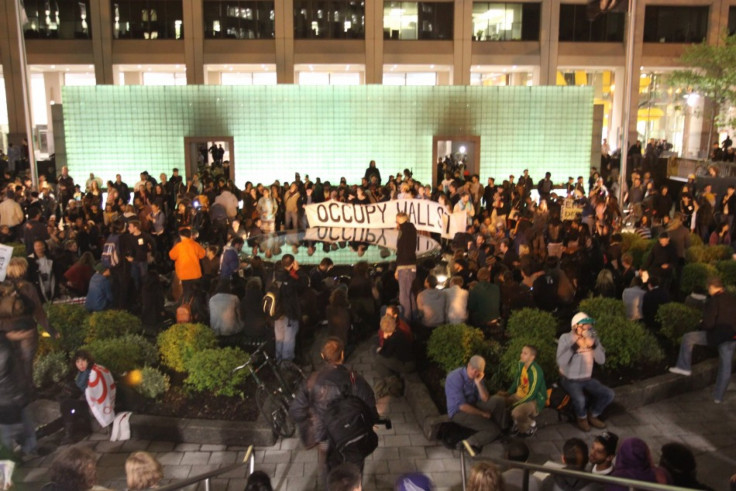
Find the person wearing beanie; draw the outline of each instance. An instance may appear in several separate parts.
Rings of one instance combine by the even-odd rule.
[[[595,321],[583,311],[573,315],[571,322],[571,331],[560,336],[557,349],[556,358],[561,377],[560,383],[570,396],[577,419],[577,425],[584,432],[589,432],[591,426],[601,429],[606,428],[606,424],[599,419],[600,415],[613,400],[615,395],[613,390],[592,377],[594,362],[602,366],[605,362],[605,350],[593,327]],[[589,406],[590,412],[585,411]]]

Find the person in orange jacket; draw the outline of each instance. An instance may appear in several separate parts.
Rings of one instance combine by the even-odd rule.
[[[180,241],[169,251],[169,256],[175,263],[175,271],[182,284],[183,294],[183,298],[191,298],[196,288],[196,283],[202,278],[202,272],[200,264],[200,260],[205,257],[205,250],[201,245],[191,238],[191,230],[187,228],[183,228],[179,230]]]

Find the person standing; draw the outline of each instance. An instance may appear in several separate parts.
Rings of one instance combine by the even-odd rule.
[[[356,452],[341,454],[330,440],[327,428],[331,405],[349,394],[356,396],[363,401],[372,412],[374,421],[378,420],[374,393],[367,381],[361,376],[343,365],[344,359],[344,343],[338,338],[329,336],[322,348],[321,356],[325,364],[317,371],[313,372],[307,380],[302,383],[290,408],[290,415],[299,427],[300,437],[306,448],[317,446],[320,472],[320,489],[325,489],[329,471],[345,462],[353,463],[362,469],[366,455]]]
[[[408,321],[412,321],[416,303],[412,293],[412,287],[416,274],[416,253],[417,231],[414,225],[410,222],[407,213],[401,212],[396,215],[396,220],[398,231],[396,269],[395,277],[399,285],[399,302],[403,310],[403,316]]]
[[[175,269],[177,276],[181,281],[183,290],[183,298],[190,299],[196,289],[196,285],[202,276],[202,272],[200,262],[205,256],[205,250],[200,244],[191,238],[191,230],[184,228],[179,231],[180,242],[175,245],[169,252],[169,258],[175,262]]]
[[[559,337],[556,357],[561,377],[560,383],[570,396],[577,419],[577,425],[583,432],[589,432],[591,426],[601,429],[608,426],[598,418],[608,405],[613,401],[615,394],[613,390],[592,377],[594,362],[602,366],[605,362],[605,351],[593,328],[594,320],[584,312],[579,312],[573,316],[571,323],[571,331]],[[585,412],[589,405],[590,413]]]
[[[683,336],[676,365],[668,369],[672,373],[687,376],[691,376],[692,351],[695,345],[704,345],[718,348],[719,354],[719,368],[713,393],[715,403],[721,403],[724,397],[731,377],[733,353],[736,348],[736,298],[725,290],[722,280],[716,276],[708,279],[706,284],[709,296],[704,311],[700,329],[687,333]]]

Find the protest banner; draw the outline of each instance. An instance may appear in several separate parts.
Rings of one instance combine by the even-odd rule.
[[[305,230],[304,239],[310,241],[318,241],[334,243],[341,242],[355,242],[368,244],[393,250],[396,250],[398,238],[398,230],[392,229],[366,229],[331,227],[311,227]],[[418,235],[416,251],[417,255],[424,254],[430,252],[439,252],[439,244],[429,237]]]

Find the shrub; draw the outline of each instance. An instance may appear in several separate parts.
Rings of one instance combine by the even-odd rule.
[[[697,234],[692,232],[689,235],[690,241],[690,245],[693,246],[701,246],[703,245],[703,241],[701,237]]]
[[[680,288],[681,292],[688,294],[694,291],[705,292],[707,279],[712,276],[717,276],[718,272],[715,267],[708,264],[698,263],[689,263],[684,266],[681,273],[680,284]]]
[[[597,297],[583,300],[579,303],[578,311],[584,312],[596,320],[605,316],[612,316],[625,318],[626,314],[625,307],[622,300],[610,298],[603,298]]]
[[[557,322],[552,314],[538,309],[530,308],[524,308],[524,309],[513,312],[508,321],[506,329],[506,334],[512,338],[521,336],[526,337],[545,338],[550,337],[554,338],[556,331]]]
[[[157,354],[155,346],[140,335],[128,334],[120,337],[105,339],[98,339],[83,347],[92,355],[95,361],[106,367],[114,374],[121,374],[130,370],[153,364],[157,361]]]
[[[709,263],[721,260],[726,260],[731,258],[733,254],[733,249],[728,245],[718,245],[712,246],[708,245],[690,246],[686,251],[686,259],[688,263]]]
[[[206,349],[193,353],[187,363],[188,376],[184,382],[196,392],[210,391],[215,395],[233,396],[238,395],[243,396],[243,385],[249,374],[248,370],[241,370],[233,374],[232,369],[248,361],[250,355],[238,348],[229,347],[223,348]]]
[[[164,374],[159,370],[152,367],[146,366],[141,371],[141,378],[140,383],[134,386],[135,390],[146,398],[153,399],[157,398],[169,390],[170,386],[170,380],[169,376]]]
[[[482,330],[463,324],[448,324],[437,327],[433,330],[427,345],[427,352],[429,359],[439,364],[448,373],[457,368],[466,365],[472,355],[478,354],[485,357],[487,369],[497,360],[499,348],[497,343],[485,339]]]
[[[87,333],[85,339],[85,343],[90,343],[96,340],[103,339],[108,339],[123,336],[127,334],[137,334],[142,331],[142,327],[140,319],[134,315],[124,310],[107,310],[99,312],[93,312],[87,319]]]
[[[61,350],[72,353],[78,349],[84,342],[88,326],[86,320],[90,315],[82,305],[68,304],[47,304],[46,311],[51,326],[60,333],[60,339],[51,341],[51,344],[55,350]]]
[[[736,285],[736,260],[724,260],[716,262],[716,268],[720,277],[723,281],[725,285]]]
[[[673,345],[679,345],[683,334],[696,329],[702,317],[701,311],[683,304],[675,302],[670,302],[660,306],[658,310],[656,319],[661,324],[660,334]]]
[[[630,252],[633,258],[633,263],[636,268],[640,267],[644,259],[656,242],[656,239],[644,239],[637,234],[633,233],[622,233],[623,240],[622,245],[622,252]]]
[[[161,332],[158,337],[158,347],[161,358],[164,364],[170,368],[178,372],[185,372],[187,363],[194,353],[210,348],[216,347],[217,343],[215,335],[211,329],[205,325],[201,324],[182,323],[174,325],[165,331]]]
[[[651,363],[658,362],[664,359],[664,354],[653,335],[640,323],[628,320],[624,317],[605,315],[596,320],[596,330],[606,351],[605,367],[609,370],[637,367],[640,363]]]
[[[35,386],[39,388],[43,387],[47,385],[59,383],[69,375],[70,369],[69,361],[65,353],[61,352],[51,352],[38,358],[34,363],[33,370],[33,381]]]

